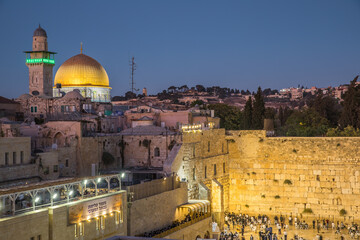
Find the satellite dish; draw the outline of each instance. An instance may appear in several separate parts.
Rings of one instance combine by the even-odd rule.
[[[33,90],[32,95],[37,96],[39,95],[39,92],[38,91],[34,91]]]

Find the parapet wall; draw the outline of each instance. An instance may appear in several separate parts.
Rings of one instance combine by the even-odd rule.
[[[279,214],[279,213],[296,215],[305,214],[312,216],[339,219],[343,220],[345,216],[340,216],[340,212],[343,208],[347,213],[346,218],[360,220],[359,212],[360,202],[360,138],[296,137],[265,137],[265,131],[230,131],[229,152],[229,169],[230,187],[229,210],[256,213]],[[304,208],[308,213],[311,209],[312,214],[304,213]]]

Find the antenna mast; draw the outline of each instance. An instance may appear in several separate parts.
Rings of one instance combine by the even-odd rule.
[[[139,91],[139,89],[137,89],[133,86],[135,86],[134,78],[134,74],[136,69],[136,64],[134,60],[134,57],[132,57],[131,61],[129,65],[130,65],[130,70],[131,86],[131,92],[134,93],[134,91]]]

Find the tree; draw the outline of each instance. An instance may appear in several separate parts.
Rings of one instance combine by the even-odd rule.
[[[136,98],[136,94],[130,91],[129,91],[125,93],[125,99],[127,100]]]
[[[326,134],[327,137],[359,137],[360,135],[360,130],[355,128],[351,126],[347,126],[342,130],[339,128],[332,128],[328,129],[327,133]]]
[[[326,133],[329,127],[329,123],[327,119],[321,116],[315,109],[311,108],[307,108],[299,111],[294,111],[291,115],[287,120],[285,126],[285,131],[287,136],[301,136],[305,137],[322,136]]]
[[[208,108],[214,110],[216,116],[220,118],[220,126],[221,128],[225,128],[227,130],[238,130],[242,129],[243,121],[242,123],[243,119],[242,113],[238,108],[224,104],[212,104],[208,106]]]
[[[193,101],[190,105],[192,107],[196,106],[197,104],[199,106],[204,104],[205,103],[201,100],[197,100]]]
[[[176,91],[177,87],[173,86],[171,86],[168,88],[168,92],[170,92],[174,93]]]
[[[204,86],[202,85],[196,85],[196,90],[199,92],[205,92],[206,90]]]
[[[252,100],[251,96],[250,96],[247,101],[245,105],[244,112],[244,129],[248,130],[251,129],[252,129],[252,117],[253,111],[252,104]]]
[[[360,98],[360,94],[359,87],[356,86],[356,83],[359,76],[356,76],[353,81],[351,81],[348,91],[346,92],[344,96],[343,109],[339,122],[341,128],[343,129],[348,126],[353,126],[354,128],[358,128],[360,127],[359,116]]]
[[[338,126],[338,119],[339,121],[341,107],[335,99],[329,96],[324,96],[322,92],[320,91],[314,100],[309,102],[309,106],[314,109],[323,117],[327,119],[332,127],[334,127]]]
[[[252,115],[253,113],[252,120],[252,125],[254,129],[263,129],[265,113],[265,105],[264,100],[262,94],[261,88],[259,87],[258,86],[258,90],[254,97],[255,99],[253,106],[253,110]]]

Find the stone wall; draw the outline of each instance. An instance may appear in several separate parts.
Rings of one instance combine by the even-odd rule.
[[[176,217],[177,207],[188,202],[187,193],[187,189],[183,187],[170,191],[165,192],[129,203],[128,212],[128,235],[133,236],[141,234],[147,232],[165,227],[172,224]]]
[[[234,141],[230,144],[230,192],[231,200],[229,204],[230,210],[272,214],[279,213],[298,215],[316,216],[345,219],[340,214],[340,210],[344,209],[347,213],[346,217],[353,218],[359,220],[360,203],[358,200],[360,196],[360,138],[300,137],[281,137],[267,138],[264,131],[232,131],[231,134]],[[303,213],[311,210],[313,214],[308,214]]]
[[[188,193],[190,199],[211,199],[213,217],[221,224],[222,212],[227,211],[273,214],[289,214],[307,217],[324,217],[344,220],[344,216],[340,216],[341,209],[346,211],[345,219],[352,219],[359,220],[360,204],[358,200],[360,196],[360,138],[300,137],[266,137],[266,131],[230,131],[226,133],[223,129],[214,129],[207,131],[192,133],[184,133],[183,142],[176,157],[171,162],[166,162],[166,168],[168,172],[175,172],[184,180],[188,181]],[[216,176],[214,167],[216,164]]]
[[[166,162],[166,170],[170,173],[170,168],[172,173],[174,172],[184,181],[188,182],[188,191],[189,199],[204,199],[211,200],[211,209],[215,220],[221,221],[223,212],[228,209],[229,193],[229,172],[228,168],[229,164],[228,155],[228,142],[226,138],[224,129],[212,129],[198,132],[184,133],[183,136],[183,141],[177,155],[171,162]],[[171,168],[167,167],[171,165]]]

